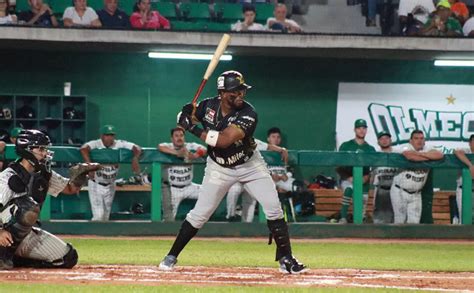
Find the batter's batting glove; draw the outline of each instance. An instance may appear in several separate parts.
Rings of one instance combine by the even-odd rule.
[[[190,103],[187,104],[183,106],[181,111],[183,114],[187,114],[188,116],[192,116],[194,110],[194,106]]]
[[[191,116],[187,114],[180,112],[178,115],[178,125],[184,129],[184,130],[188,130],[192,128],[194,125],[192,122]]]
[[[69,179],[70,177],[69,183],[70,183],[78,187],[82,187],[83,186],[87,183],[88,177],[88,173],[91,172],[96,171],[101,169],[102,167],[100,164],[96,163],[79,163],[69,168]]]

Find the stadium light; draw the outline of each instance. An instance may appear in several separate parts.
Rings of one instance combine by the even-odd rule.
[[[435,60],[434,63],[435,66],[446,66],[465,67],[473,67],[474,65],[474,60]]]
[[[211,60],[213,56],[213,54],[200,53],[183,53],[163,52],[149,52],[148,55],[149,58],[173,59],[194,60]],[[220,59],[220,61],[231,61],[232,59],[232,55],[228,54],[223,54]]]

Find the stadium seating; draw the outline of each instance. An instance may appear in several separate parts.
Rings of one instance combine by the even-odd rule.
[[[104,5],[104,1],[102,0],[87,0],[87,5],[92,8],[96,11],[103,9]]]
[[[16,11],[19,12],[28,11],[30,8],[28,1],[29,0],[17,0],[16,3]]]
[[[160,14],[168,19],[175,19],[177,18],[176,9],[176,4],[175,4],[171,2],[157,2],[152,4],[152,8],[155,10],[156,9]]]
[[[217,3],[215,6],[215,11],[218,19],[221,20],[225,22],[234,22],[242,18],[242,6],[241,4],[231,3]]]
[[[180,9],[182,12],[185,19],[196,20],[209,20],[211,17],[209,9],[209,5],[206,3],[183,3],[185,4],[181,4]]]
[[[263,3],[255,5],[256,11],[256,22],[262,23],[266,23],[266,22],[269,17],[273,17],[274,6],[275,5]]]

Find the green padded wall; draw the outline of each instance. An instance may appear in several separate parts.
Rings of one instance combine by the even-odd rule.
[[[96,53],[88,52],[14,51],[2,50],[0,54],[4,70],[0,71],[0,87],[2,93],[62,94],[64,81],[72,81],[72,95],[88,95],[89,125],[88,134],[90,139],[98,137],[100,125],[107,123],[117,126],[119,137],[147,146],[154,146],[169,139],[169,128],[173,127],[179,107],[191,100],[207,66],[207,61],[178,61],[149,59],[145,53]],[[336,102],[338,82],[439,83],[473,84],[472,71],[467,69],[435,68],[430,61],[399,61],[276,57],[244,57],[234,56],[233,62],[221,62],[204,91],[202,97],[213,95],[215,91],[214,83],[217,73],[230,69],[235,69],[243,72],[248,83],[254,86],[247,98],[258,109],[260,123],[255,136],[265,139],[265,130],[272,126],[279,126],[284,132],[284,144],[290,149],[311,149],[334,150]]]

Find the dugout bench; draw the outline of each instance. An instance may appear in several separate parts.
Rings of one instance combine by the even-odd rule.
[[[444,160],[428,162],[409,162],[401,154],[385,153],[366,153],[315,151],[290,151],[290,161],[296,165],[322,167],[353,166],[354,187],[353,202],[354,224],[362,224],[363,218],[362,171],[364,166],[379,167],[423,168],[462,169],[463,190],[462,207],[462,224],[467,225],[472,225],[472,179],[468,168],[453,155],[445,155]],[[154,148],[143,148],[143,152],[139,163],[152,164],[152,178],[161,178],[161,164],[175,164],[184,163],[181,159],[161,153]],[[100,163],[130,163],[132,158],[132,152],[124,149],[118,150],[91,150],[91,160]],[[151,222],[162,221],[161,200],[161,180],[152,180],[151,193]],[[55,153],[54,162],[83,162],[78,147],[50,147]],[[45,222],[51,219],[51,198],[47,197],[42,209],[40,218]],[[271,164],[280,162],[279,154],[271,152],[262,152],[266,161]],[[5,154],[6,159],[15,159],[16,155],[13,146],[7,146]],[[193,160],[193,164],[205,164],[204,159]],[[259,217],[260,221],[264,221],[264,215],[260,212]],[[474,162],[474,155],[467,156]]]

